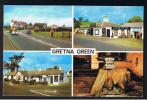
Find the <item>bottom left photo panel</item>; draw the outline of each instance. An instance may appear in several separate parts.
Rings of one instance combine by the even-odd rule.
[[[50,52],[42,52],[24,51],[26,52],[20,51],[4,51],[3,54],[3,96],[57,96],[55,97],[62,96],[71,96],[72,92],[72,56],[70,55],[51,55]]]

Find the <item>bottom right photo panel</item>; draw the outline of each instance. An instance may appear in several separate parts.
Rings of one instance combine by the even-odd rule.
[[[74,55],[74,63],[73,70],[74,68],[73,75],[73,88],[74,88],[73,92],[73,96],[87,96],[106,97],[143,97],[143,52],[98,52],[94,55]]]

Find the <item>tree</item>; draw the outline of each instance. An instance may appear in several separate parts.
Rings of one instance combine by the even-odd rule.
[[[81,23],[78,19],[77,21],[75,17],[74,20],[74,28],[80,28]]]
[[[54,69],[58,69],[61,68],[57,65],[56,65],[52,68]]]
[[[90,19],[85,19],[85,22],[88,22],[89,20]]]
[[[80,21],[78,22],[80,22],[84,21],[83,20],[82,16],[81,18],[80,16],[78,20]]]
[[[47,70],[51,70],[53,68],[48,67],[50,68],[47,68]]]
[[[96,27],[96,23],[92,23],[91,22],[90,27]]]
[[[32,23],[31,22],[27,25],[32,26]]]
[[[47,24],[45,23],[35,23],[34,26],[40,28],[46,28],[47,26]]]
[[[25,53],[22,53],[19,55],[14,54],[12,57],[9,57],[9,62],[4,62],[3,64],[4,68],[11,71],[11,72],[16,71],[17,73],[19,68],[20,68],[19,64],[22,59],[23,58],[24,58],[23,54]]]
[[[10,65],[12,64],[8,62],[5,62],[4,60],[3,65],[3,69],[6,70],[10,70],[11,72],[15,71],[15,67]]]
[[[65,27],[65,25],[61,26],[64,27]]]
[[[136,22],[142,22],[143,21],[141,17],[139,16],[134,16],[128,20],[129,23]]]

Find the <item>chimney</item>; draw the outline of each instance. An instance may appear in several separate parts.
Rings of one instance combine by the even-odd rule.
[[[40,67],[39,70],[40,71],[42,71]]]
[[[61,66],[60,68],[59,66],[59,70],[62,70]]]
[[[108,16],[104,16],[103,18],[103,22],[109,22],[109,20]]]

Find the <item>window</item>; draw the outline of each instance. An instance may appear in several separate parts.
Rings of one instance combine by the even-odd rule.
[[[58,82],[58,76],[54,76],[54,82]]]
[[[42,79],[42,76],[39,76],[39,81],[43,80]]]

